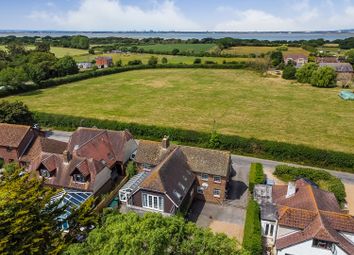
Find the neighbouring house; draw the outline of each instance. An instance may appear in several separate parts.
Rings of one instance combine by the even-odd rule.
[[[261,212],[262,235],[269,254],[287,255],[285,254],[298,255],[314,254],[323,255],[336,254],[340,255],[345,254],[354,254],[354,218],[341,209],[333,193],[322,190],[311,182],[304,179],[300,179],[295,182],[289,182],[288,185],[277,185],[264,188],[265,185],[257,185],[255,188],[255,197],[256,201],[260,202]]]
[[[99,68],[105,68],[113,66],[113,61],[112,57],[108,56],[100,56],[102,57],[97,57],[96,60],[96,66]]]
[[[321,67],[324,66],[328,66],[332,68],[336,71],[337,75],[337,81],[341,83],[344,85],[348,84],[353,78],[354,77],[353,70],[353,66],[349,63],[319,63],[320,68]]]
[[[26,160],[31,158],[28,170],[35,174],[38,178],[45,178],[45,184],[57,188],[62,188],[90,192],[94,194],[104,193],[110,190],[114,185],[120,176],[125,176],[125,166],[130,157],[137,147],[137,145],[131,134],[127,131],[111,131],[92,128],[78,128],[72,135],[68,143],[53,140],[45,138],[40,138],[40,142],[35,142],[33,147],[29,150]],[[37,149],[39,144],[41,144],[41,149]],[[52,148],[49,153],[49,147]]]
[[[317,64],[322,63],[338,63],[340,62],[338,58],[339,57],[332,56],[329,56],[325,57],[316,57],[315,61]]]
[[[229,182],[231,169],[231,158],[229,152],[185,146],[171,145],[168,137],[164,137],[161,143],[152,141],[140,140],[136,154],[135,161],[140,172],[153,172],[155,168],[173,152],[174,152],[177,147],[184,156],[179,158],[186,162],[190,170],[195,176],[196,198],[209,202],[222,204],[226,198],[227,188]]]
[[[303,65],[307,63],[308,63],[308,57],[306,55],[302,54],[284,54],[284,55],[283,59],[285,64],[294,63],[295,63],[296,68],[300,68]]]
[[[19,162],[22,155],[23,155],[37,135],[37,133],[35,129],[29,126],[0,123],[0,160],[6,163],[15,162]]]
[[[148,211],[159,212],[165,215],[173,215],[180,211],[184,212],[187,211],[194,198],[195,192],[195,177],[190,167],[187,162],[186,157],[180,148],[176,147],[169,155],[150,172],[143,172],[139,175],[145,175],[145,178],[142,178],[136,188],[128,199],[127,207],[136,211]]]
[[[93,64],[90,62],[79,62],[81,63],[77,63],[78,68],[81,69],[89,69],[93,67]]]

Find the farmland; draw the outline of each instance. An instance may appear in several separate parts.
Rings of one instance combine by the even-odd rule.
[[[75,49],[71,48],[55,47],[51,47],[51,52],[55,54],[56,56],[56,57],[60,58],[66,56],[66,55],[73,56],[85,54],[87,54],[87,50]],[[0,45],[0,50],[4,50],[7,48],[3,45]],[[34,46],[28,46],[25,48],[30,49],[34,49]]]
[[[188,64],[193,64],[196,57],[192,56],[166,55],[149,54],[141,53],[142,54],[136,53],[114,53],[110,54],[103,54],[89,55],[89,54],[78,56],[73,56],[77,62],[90,62],[99,56],[110,56],[113,58],[113,62],[120,60],[122,60],[123,65],[127,64],[130,60],[141,60],[146,65],[148,61],[151,56],[155,56],[158,57],[159,61],[164,57],[168,60],[168,63],[175,64],[183,63]],[[212,57],[200,57],[204,63],[204,61],[211,61],[216,62],[220,64],[224,61],[255,61],[251,58],[240,58],[236,57],[232,58]]]
[[[264,78],[254,71],[239,70],[173,69],[158,69],[126,72],[82,81],[12,97],[6,99],[11,100],[20,100],[27,104],[31,110],[36,111],[123,121],[162,126],[166,126],[211,132],[215,119],[217,131],[221,133],[307,145],[312,147],[354,153],[354,140],[352,111],[354,107],[353,102],[343,101],[338,98],[338,88],[326,89],[320,89],[276,78]]]
[[[233,47],[223,50],[222,53],[226,54],[245,55],[254,54],[258,55],[261,54],[265,54],[269,52],[274,51],[278,48],[277,47],[259,46],[236,46],[238,47]],[[283,52],[283,54],[304,54],[308,56],[309,52],[299,47],[288,47],[288,50]]]
[[[151,50],[163,52],[170,52],[174,49],[177,49],[182,52],[190,52],[197,53],[206,52],[210,50],[214,47],[215,47],[215,44],[185,44],[180,43],[182,44],[162,44],[144,45],[138,46],[138,48],[142,48],[145,50]]]

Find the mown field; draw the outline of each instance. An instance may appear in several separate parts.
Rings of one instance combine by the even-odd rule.
[[[180,43],[182,44],[162,44],[144,45],[138,46],[138,48],[142,48],[145,50],[151,50],[165,52],[170,52],[174,49],[177,49],[182,52],[192,52],[194,53],[207,52],[217,45],[213,44],[184,44]]]
[[[325,89],[314,88],[308,85],[302,85],[277,78],[263,78],[256,72],[244,70],[175,69],[146,70],[133,71],[86,80],[56,87],[7,98],[9,100],[19,100],[30,106],[31,110],[36,111],[123,121],[204,131],[209,132],[213,129],[214,119],[218,132],[262,139],[281,141],[297,144],[303,144],[317,148],[354,153],[354,120],[353,116],[354,102],[344,101],[338,97],[339,88]]]
[[[121,59],[124,66],[127,63],[132,60],[142,60],[143,64],[147,64],[150,57],[153,56],[157,57],[160,63],[162,58],[165,57],[168,61],[168,63],[175,64],[183,63],[188,64],[192,64],[197,57],[191,56],[168,55],[137,53],[128,53],[130,54],[122,53],[116,53],[112,54],[101,54],[89,55],[89,54],[78,56],[73,56],[77,62],[90,62],[99,56],[111,56],[114,63]],[[203,64],[205,60],[206,61],[213,61],[219,63],[217,64],[222,64],[224,60],[229,62],[230,61],[254,61],[254,58],[239,58],[235,57],[233,58],[211,57],[201,57]]]
[[[255,54],[258,55],[263,53],[264,54],[269,53],[267,52],[275,51],[277,47],[257,46],[239,46],[235,47],[232,47],[228,49],[223,50],[222,53],[228,54],[243,55]],[[283,52],[283,54],[302,54],[309,55],[309,52],[299,47],[288,47],[288,50]]]
[[[88,51],[86,50],[70,48],[56,47],[51,47],[51,52],[55,54],[56,56],[56,57],[60,58],[66,56],[66,55],[73,56],[87,54]],[[0,45],[0,50],[4,50],[6,49],[5,45]],[[25,48],[30,49],[34,49],[34,46],[28,46]]]

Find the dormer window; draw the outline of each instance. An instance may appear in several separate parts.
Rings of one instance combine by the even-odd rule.
[[[50,178],[51,177],[50,172],[46,169],[40,169],[40,176],[47,178]]]
[[[84,183],[86,182],[86,178],[81,174],[74,174],[73,177],[73,179],[75,182]]]

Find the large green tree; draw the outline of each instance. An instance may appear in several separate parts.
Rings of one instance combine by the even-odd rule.
[[[186,222],[182,217],[165,217],[160,214],[154,213],[147,213],[142,217],[132,212],[127,214],[110,213],[106,217],[102,226],[92,231],[84,243],[70,245],[65,254],[76,255],[83,255],[87,254],[94,255],[101,255],[120,254],[129,255],[142,254],[161,255],[166,254],[197,255],[220,255],[243,254],[249,254],[243,251],[235,240],[229,238],[223,234],[213,234],[210,230],[197,227],[194,223]]]
[[[59,59],[55,65],[57,72],[58,76],[63,76],[73,74],[75,74],[79,72],[79,69],[74,59],[70,56],[66,56],[64,57]]]
[[[318,87],[335,87],[336,85],[336,72],[333,68],[326,66],[318,68],[316,71],[313,72],[311,79],[311,85]]]
[[[283,64],[283,55],[281,51],[273,51],[270,55],[271,62],[272,66],[276,67],[280,65],[282,62]]]
[[[13,102],[3,101],[1,102],[0,103],[0,123],[21,124],[27,125],[31,125],[34,124],[34,119],[33,115],[29,110],[27,106],[21,102]]]
[[[314,63],[308,63],[306,64],[305,64],[296,71],[296,78],[298,82],[303,83],[311,83],[312,73],[318,69],[318,65]]]
[[[350,49],[352,50],[347,51],[345,55],[346,55],[347,60],[350,64],[354,65],[354,49]]]
[[[28,76],[23,67],[6,67],[0,71],[0,86],[6,86],[17,87],[22,85],[28,80]]]
[[[63,213],[63,208],[58,208],[57,203],[50,203],[50,199],[54,195],[54,191],[42,187],[42,182],[34,178],[32,178],[19,167],[14,165],[8,165],[0,183],[0,254],[59,254],[64,247],[62,232],[60,230],[60,223],[55,219]]]

